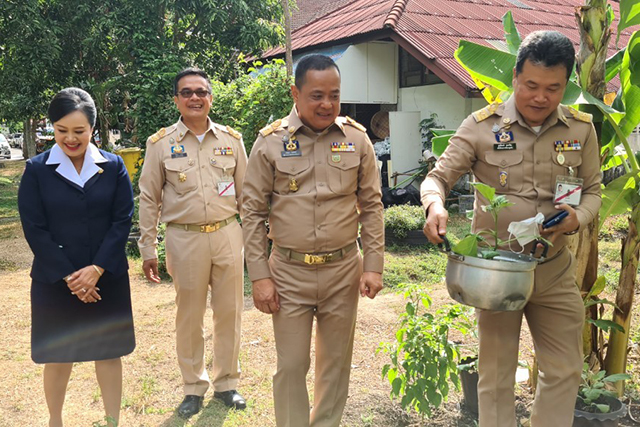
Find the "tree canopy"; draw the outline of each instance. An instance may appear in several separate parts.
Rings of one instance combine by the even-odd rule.
[[[107,128],[119,128],[139,143],[156,130],[175,120],[175,109],[171,106],[173,76],[182,68],[193,65],[203,69],[215,80],[226,82],[243,73],[238,63],[247,55],[253,55],[283,40],[281,1],[274,0],[3,0],[0,5],[0,119],[19,121],[44,117],[47,103],[55,92],[66,86],[79,86],[90,92],[96,101],[99,112],[99,121],[104,139]]]

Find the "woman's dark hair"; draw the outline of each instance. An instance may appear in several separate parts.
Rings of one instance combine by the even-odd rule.
[[[57,93],[49,104],[48,111],[49,120],[54,123],[66,116],[76,111],[81,111],[86,117],[91,127],[95,126],[97,112],[94,101],[90,95],[85,91],[79,88],[72,87],[66,88]]]
[[[299,90],[304,85],[307,72],[310,70],[322,71],[329,68],[335,68],[340,75],[340,71],[336,63],[328,56],[320,54],[312,54],[303,57],[297,64],[295,74],[295,85]]]
[[[575,49],[568,37],[556,31],[536,31],[529,34],[523,41],[518,50],[515,70],[516,76],[520,74],[527,59],[534,65],[541,65],[548,68],[560,65],[564,65],[567,73],[567,80],[569,79],[573,70],[575,59]]]

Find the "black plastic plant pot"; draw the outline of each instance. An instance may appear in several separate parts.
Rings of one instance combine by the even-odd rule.
[[[463,393],[463,403],[466,410],[475,415],[478,415],[478,396],[477,387],[479,378],[478,373],[475,369],[470,370],[460,370],[459,375]],[[477,357],[466,357],[460,360],[460,365],[464,365],[472,363]]]
[[[572,427],[617,427],[620,419],[622,419],[627,413],[627,406],[617,398],[605,396],[603,399],[605,403],[610,406],[610,412],[606,413],[594,413],[588,412],[578,409],[574,409],[574,419]],[[576,403],[576,407],[581,403],[579,398]]]

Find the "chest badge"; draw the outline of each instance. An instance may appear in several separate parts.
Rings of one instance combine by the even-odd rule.
[[[233,151],[232,147],[218,147],[214,148],[214,155],[219,156],[230,156],[234,154]]]
[[[337,154],[333,154],[331,158],[332,162],[337,163],[339,163],[341,160],[341,155]]]
[[[288,138],[283,138],[283,143],[284,151],[281,152],[282,157],[300,157],[301,155],[299,141],[294,137],[290,139]]]
[[[507,180],[508,176],[508,173],[505,171],[501,171],[499,174],[499,179],[500,185],[505,188],[508,182]]]
[[[500,143],[508,143],[513,141],[514,140],[513,133],[512,131],[504,131],[495,135],[496,141]]]
[[[560,140],[554,142],[554,148],[556,152],[571,151],[581,151],[581,144],[579,140]]]
[[[347,142],[332,142],[331,145],[331,152],[355,152],[356,148],[355,143]]]
[[[297,192],[299,188],[298,185],[297,181],[295,178],[291,178],[289,182],[289,190],[292,192]]]
[[[187,153],[185,152],[184,145],[172,145],[171,148],[171,158],[177,158],[186,157]]]

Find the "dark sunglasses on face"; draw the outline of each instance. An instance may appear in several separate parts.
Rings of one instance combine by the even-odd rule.
[[[189,89],[184,89],[179,92],[179,95],[183,98],[188,99],[192,97],[194,93],[200,98],[204,98],[210,94],[210,91],[203,89],[199,89],[194,91]]]

